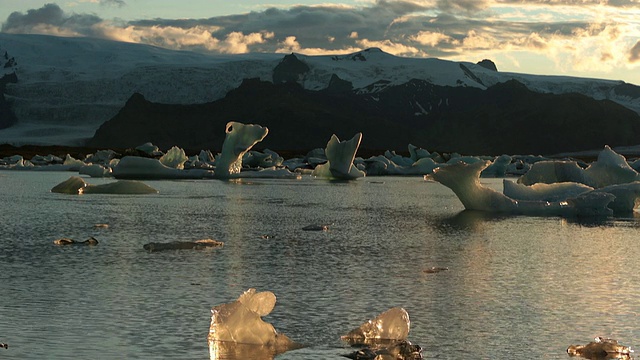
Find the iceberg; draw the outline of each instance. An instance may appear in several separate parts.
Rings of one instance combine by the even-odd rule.
[[[80,194],[148,194],[157,193],[158,191],[141,182],[132,180],[123,180],[100,185],[91,185],[87,183],[81,178],[77,176],[72,176],[67,180],[57,185],[50,190],[54,193],[71,194],[77,195]]]
[[[481,185],[479,181],[480,173],[489,165],[491,161],[482,161],[473,164],[459,163],[437,168],[431,176],[435,180],[448,187],[454,192],[467,210],[475,210],[491,212],[524,215],[551,216],[610,216],[613,212],[608,206],[616,197],[609,193],[591,191],[572,198],[561,201],[516,200],[485,186]]]
[[[565,182],[549,184],[543,183],[538,183],[528,186],[505,179],[503,181],[503,192],[506,196],[515,200],[550,201],[559,201],[578,196],[587,192],[594,190],[592,187],[582,184],[573,182]]]
[[[174,146],[163,155],[160,157],[159,161],[164,165],[170,168],[173,168],[181,170],[184,169],[184,165],[188,158],[186,155],[184,150],[175,146]]]
[[[623,156],[613,151],[609,146],[606,146],[599,154],[597,160],[586,168],[584,172],[589,182],[588,184],[596,188],[601,188],[611,185],[628,183],[640,180],[640,174],[631,167]]]
[[[268,133],[268,129],[259,125],[251,124],[244,124],[236,122],[229,122],[226,126],[226,135],[222,146],[222,150],[216,161],[215,177],[220,178],[228,178],[240,174],[242,166],[242,159],[245,153],[251,149],[256,144],[264,139]]]
[[[380,314],[376,317],[367,321],[357,328],[342,336],[341,339],[351,344],[362,343],[369,343],[384,340],[406,340],[410,330],[410,321],[408,313],[404,308],[398,307],[394,307]]]
[[[540,161],[533,164],[530,170],[517,181],[527,186],[536,183],[574,182],[581,183],[596,188],[601,188],[611,185],[628,183],[636,181],[640,181],[640,174],[630,166],[624,157],[612,150],[609,146],[605,146],[605,148],[600,152],[596,161],[592,163],[585,169],[581,168],[576,161],[558,160],[554,161],[552,160]]]
[[[600,337],[595,337],[595,340],[585,345],[570,345],[567,349],[567,353],[571,356],[579,356],[588,359],[632,359],[631,354],[633,351],[629,347],[619,344],[618,340]]]
[[[108,177],[112,176],[112,169],[99,164],[93,164],[87,165],[81,167],[78,171],[80,175],[86,175],[97,178],[102,177]]]
[[[518,179],[518,182],[525,185],[532,185],[536,183],[543,183],[574,182],[589,185],[589,181],[587,180],[583,169],[578,166],[577,162],[565,160],[545,160],[534,163],[529,170],[523,176]]]
[[[210,349],[228,348],[237,344],[254,345],[259,349],[277,354],[290,350],[303,347],[285,335],[277,332],[271,324],[263,321],[262,317],[268,315],[274,308],[276,301],[275,295],[271,291],[258,292],[253,287],[244,292],[235,301],[215,306],[211,309],[211,322],[208,337]]]
[[[132,156],[124,156],[113,169],[113,176],[118,179],[193,179],[212,178],[214,174],[213,171],[204,169],[196,169],[180,170],[175,168],[171,168],[164,165],[157,159]]]
[[[325,148],[325,153],[328,160],[326,164],[317,165],[311,176],[336,179],[350,180],[365,176],[364,172],[358,169],[353,164],[354,159],[362,138],[362,133],[357,133],[353,138],[347,141],[340,141],[334,133]]]

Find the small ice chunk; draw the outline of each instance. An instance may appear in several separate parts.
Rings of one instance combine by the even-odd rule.
[[[252,288],[240,295],[236,301],[215,306],[211,309],[211,323],[208,338],[209,342],[213,341],[260,345],[274,347],[278,353],[291,349],[301,347],[285,335],[278,333],[271,324],[263,321],[261,317],[269,314],[275,306],[276,298],[272,291],[258,292]]]
[[[398,307],[394,307],[380,314],[373,319],[369,320],[356,329],[354,329],[347,334],[340,337],[345,341],[352,343],[363,343],[379,340],[405,340],[408,336],[410,329],[410,321],[408,313],[404,308]]]
[[[213,172],[205,169],[198,169],[180,170],[175,168],[171,168],[164,165],[157,159],[139,157],[135,156],[126,156],[121,159],[116,167],[113,168],[113,176],[119,179],[196,179],[209,178],[213,176]]]

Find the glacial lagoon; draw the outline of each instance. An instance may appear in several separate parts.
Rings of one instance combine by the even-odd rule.
[[[345,183],[305,178],[298,180],[274,179],[144,181],[160,193],[143,195],[84,194],[79,196],[51,193],[49,189],[70,177],[68,172],[6,171],[0,173],[0,341],[10,346],[0,350],[1,359],[210,359],[207,337],[212,306],[232,301],[249,288],[273,291],[278,298],[274,311],[264,318],[278,330],[308,347],[278,355],[275,359],[338,359],[354,350],[340,340],[340,336],[381,312],[399,305],[407,310],[411,320],[410,342],[422,346],[424,359],[567,359],[566,348],[572,344],[585,344],[598,335],[615,338],[634,349],[640,348],[640,268],[640,218],[570,219],[555,217],[505,216],[466,211],[451,190],[438,183],[425,181],[420,177],[367,177]],[[150,242],[191,241],[208,238],[225,242],[221,248],[147,253],[142,246]],[[53,241],[64,236],[81,241],[91,236],[99,240],[98,246],[53,246]],[[501,190],[502,179],[481,179],[483,184]],[[304,231],[307,225],[328,225],[328,231]],[[90,179],[93,184],[107,183],[112,179]],[[447,267],[447,271],[430,272],[431,267]],[[230,353],[219,358],[243,359]]]

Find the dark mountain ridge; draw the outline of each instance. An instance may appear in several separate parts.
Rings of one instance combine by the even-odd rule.
[[[580,94],[546,94],[533,92],[520,82],[512,80],[485,89],[435,85],[425,80],[412,80],[402,85],[388,86],[377,92],[358,94],[350,90],[350,84],[333,76],[333,85],[322,91],[305,90],[297,83],[289,81],[276,84],[256,79],[247,79],[222,99],[204,104],[174,105],[148,102],[141,94],[134,94],[116,116],[104,123],[86,145],[93,147],[133,147],[149,141],[164,149],[173,146],[219,150],[225,137],[224,128],[228,121],[259,124],[269,128],[269,135],[256,147],[277,150],[303,151],[325,146],[331,135],[335,134],[341,139],[348,139],[358,132],[363,132],[362,150],[405,150],[409,143],[434,151],[494,155],[503,154],[545,154],[601,148],[605,145],[626,146],[637,144],[640,131],[640,115],[612,101],[599,101]]]

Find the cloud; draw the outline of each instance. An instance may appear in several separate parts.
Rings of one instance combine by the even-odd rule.
[[[87,14],[77,14],[67,15],[57,4],[46,4],[42,8],[29,10],[25,13],[18,12],[14,12],[10,14],[1,29],[3,32],[14,33],[43,34],[62,35],[66,34],[75,36],[79,35],[88,36],[93,35],[92,26],[103,21],[98,16]]]
[[[100,5],[122,7],[126,5],[126,2],[123,0],[101,0],[99,1]]]
[[[67,13],[54,3],[22,13],[13,12],[2,26],[2,31],[18,33],[45,33],[64,36],[90,36],[108,39],[149,44],[168,48],[223,53],[269,52],[314,54],[334,54],[355,52],[369,47],[376,47],[396,55],[419,57],[431,56],[454,60],[474,61],[499,56],[515,66],[524,66],[526,56],[546,59],[555,64],[557,71],[588,70],[594,72],[605,72],[620,66],[630,67],[640,63],[640,19],[637,15],[640,5],[638,0],[375,0],[360,2],[360,6],[333,5],[297,6],[286,8],[273,7],[248,13],[199,19],[155,19],[132,21],[105,20],[95,15]],[[124,6],[125,0],[91,0],[105,4]]]

